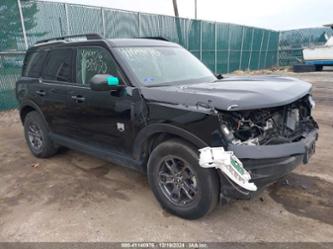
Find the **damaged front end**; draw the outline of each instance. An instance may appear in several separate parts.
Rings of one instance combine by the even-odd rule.
[[[225,140],[230,146],[237,145],[273,145],[289,143],[293,143],[301,140],[307,136],[307,134],[314,130],[318,129],[318,125],[313,119],[311,115],[311,111],[315,104],[310,95],[308,95],[291,104],[281,107],[250,111],[230,112],[223,112],[219,113],[219,118],[221,125],[221,130]]]
[[[279,179],[287,174],[301,163],[307,164],[309,159],[315,150],[315,143],[318,137],[318,125],[311,116],[311,112],[314,107],[314,102],[309,94],[290,104],[284,106],[257,110],[235,111],[217,111],[220,125],[221,139],[224,149],[228,152],[232,152],[235,157],[240,160],[245,170],[250,176],[247,185],[242,185],[222,172],[221,185],[221,193],[222,197],[247,198],[252,197],[255,193],[254,189],[243,187],[252,183],[256,186],[258,191],[267,185]]]

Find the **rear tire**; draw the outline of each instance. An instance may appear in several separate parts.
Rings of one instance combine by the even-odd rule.
[[[163,208],[175,215],[187,219],[197,219],[211,212],[216,206],[218,202],[219,185],[217,173],[214,169],[206,169],[201,167],[198,163],[198,151],[191,145],[179,139],[172,139],[158,145],[152,152],[148,161],[148,181],[155,196]]]
[[[25,138],[27,143],[30,150],[33,155],[39,158],[47,158],[52,156],[58,152],[58,148],[49,137],[49,133],[46,125],[43,119],[39,113],[35,111],[30,111],[26,116],[24,120],[24,128]]]
[[[322,71],[323,70],[323,66],[321,65],[317,65],[315,67],[317,72],[318,71]]]

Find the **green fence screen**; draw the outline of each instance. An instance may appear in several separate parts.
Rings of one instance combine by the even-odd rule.
[[[161,37],[180,44],[187,49],[202,61],[215,73],[226,73],[238,70],[253,70],[272,67],[278,63],[279,32],[251,27],[225,23],[211,22],[143,13],[133,12],[104,8],[43,1],[21,1],[22,16],[24,21],[24,28],[22,24],[17,0],[8,0],[0,2],[0,106],[0,110],[12,108],[16,105],[13,91],[15,82],[20,74],[23,58],[21,51],[26,51],[26,44],[31,47],[37,40],[66,35],[92,32],[101,34],[108,38]],[[23,27],[26,31],[24,36]]]

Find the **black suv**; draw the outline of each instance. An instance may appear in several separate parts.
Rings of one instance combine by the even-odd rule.
[[[311,97],[311,84],[293,78],[273,76],[223,78],[215,75],[193,55],[177,44],[156,39],[104,39],[95,33],[86,35],[62,37],[40,41],[28,50],[24,62],[22,77],[17,81],[16,90],[21,120],[24,125],[26,141],[33,155],[42,158],[53,156],[61,146],[81,151],[121,165],[139,170],[147,174],[150,186],[162,207],[174,214],[187,219],[196,219],[212,211],[219,201],[223,203],[231,199],[249,199],[266,186],[284,176],[301,163],[307,163],[314,150],[318,134],[318,126],[311,116],[314,103]]]

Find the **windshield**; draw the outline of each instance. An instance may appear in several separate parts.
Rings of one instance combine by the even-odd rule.
[[[149,86],[181,82],[184,83],[189,82],[212,81],[216,80],[216,78],[209,69],[194,56],[191,53],[184,49],[179,47],[126,47],[118,49],[129,65],[135,75],[142,85]]]

